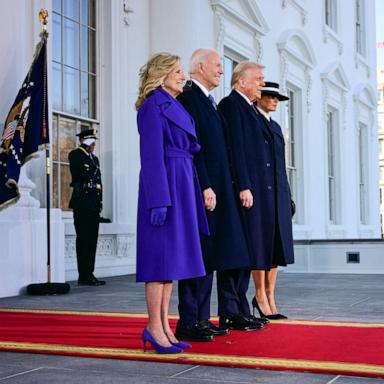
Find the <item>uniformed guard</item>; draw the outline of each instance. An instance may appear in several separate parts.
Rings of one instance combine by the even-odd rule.
[[[105,281],[98,280],[93,274],[94,270],[100,217],[100,213],[102,208],[102,188],[100,167],[98,158],[93,153],[96,143],[97,129],[87,129],[77,134],[80,141],[80,146],[69,153],[70,170],[72,177],[71,187],[74,189],[68,206],[73,209],[74,217],[74,224],[76,232],[76,248],[78,272],[79,273],[78,284],[95,286],[104,285]]]

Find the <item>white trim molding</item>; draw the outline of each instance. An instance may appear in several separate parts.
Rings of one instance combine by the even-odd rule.
[[[323,40],[325,44],[329,41],[333,42],[337,46],[338,54],[342,55],[344,51],[344,45],[341,40],[338,33],[336,32],[326,25],[325,24],[322,30],[323,34]]]
[[[295,8],[295,10],[299,12],[301,17],[301,22],[303,26],[306,24],[307,20],[308,13],[305,9],[300,3],[302,2],[298,0],[281,0],[281,4],[282,8],[286,8],[288,4],[288,3]]]
[[[321,74],[321,78],[323,91],[323,108],[324,122],[327,118],[328,105],[333,105],[342,112],[342,123],[343,129],[346,129],[346,123],[347,93],[350,89],[350,84],[348,80],[345,72],[340,62],[336,61],[327,66]]]
[[[353,95],[353,99],[355,103],[359,102],[360,103],[369,109],[374,110],[376,110],[377,102],[376,93],[373,89],[370,84],[365,83],[361,83],[355,87],[354,90]]]
[[[311,43],[305,34],[300,29],[290,29],[282,33],[277,41],[277,47],[280,55],[281,69],[281,81],[282,91],[285,91],[285,85],[287,78],[289,72],[295,72],[295,76],[300,76],[305,86],[305,96],[307,108],[307,112],[310,112],[311,108],[311,95],[312,81],[311,70],[316,66],[316,58]],[[295,67],[302,70],[301,76],[294,68],[290,69],[291,67]]]
[[[211,0],[211,6],[215,15],[216,23],[216,50],[223,55],[224,51],[224,46],[238,53],[243,56],[259,62],[261,61],[263,54],[263,47],[260,39],[270,30],[260,10],[255,2],[248,0],[237,0],[230,2],[222,0]],[[230,31],[231,27],[239,29],[247,35],[251,37],[252,44],[245,42]]]
[[[365,58],[360,54],[356,52],[355,55],[355,65],[356,69],[362,68],[365,71],[367,78],[370,78],[371,74],[371,68],[369,64]]]
[[[122,10],[123,14],[123,21],[126,26],[130,26],[131,24],[131,19],[130,15],[134,13],[134,9],[132,7],[129,2],[129,0],[123,0],[123,4]]]
[[[98,239],[96,259],[96,274],[101,277],[118,275],[128,273],[134,273],[135,269],[134,266],[135,258],[131,257],[135,252],[135,233],[113,233],[105,234],[101,233]],[[65,235],[65,248],[66,280],[73,280],[77,278],[76,255],[76,235]]]

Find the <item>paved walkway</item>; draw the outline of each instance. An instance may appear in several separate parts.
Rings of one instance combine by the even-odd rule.
[[[228,383],[309,384],[384,384],[384,380],[319,374],[202,366],[141,362],[122,360],[71,357],[48,355],[10,353],[0,352],[0,383],[45,384],[105,384],[135,383],[206,384]],[[349,275],[280,273],[278,284],[278,299],[280,311],[291,318],[333,320],[384,322],[384,275]],[[134,275],[107,278],[107,285],[100,287],[78,287],[75,283],[71,283],[72,289],[68,295],[43,297],[23,296],[0,299],[0,307],[59,309],[110,311],[145,312],[145,306],[143,285],[134,283]],[[177,297],[173,294],[170,313],[177,313]],[[212,314],[216,314],[216,294],[213,293]],[[251,299],[253,291],[251,287],[249,294]]]

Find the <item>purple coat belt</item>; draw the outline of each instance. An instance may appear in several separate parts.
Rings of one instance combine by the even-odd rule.
[[[209,228],[207,219],[205,211],[205,206],[202,198],[202,194],[200,185],[196,169],[192,162],[194,187],[196,196],[196,205],[197,213],[199,228],[200,232],[204,235],[209,235]],[[192,154],[184,150],[178,148],[166,147],[164,153],[165,151],[165,157],[172,158],[184,158],[193,160]]]

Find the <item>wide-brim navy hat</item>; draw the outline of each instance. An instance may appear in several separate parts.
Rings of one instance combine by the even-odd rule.
[[[282,101],[289,100],[289,97],[286,96],[279,93],[279,85],[278,83],[270,82],[265,82],[265,84],[261,91],[261,96],[265,96],[268,95],[277,97],[279,101]]]
[[[81,131],[81,132],[76,135],[77,137],[78,135],[79,139],[88,139],[90,138],[97,139],[97,129],[92,128],[94,129],[89,129]]]

